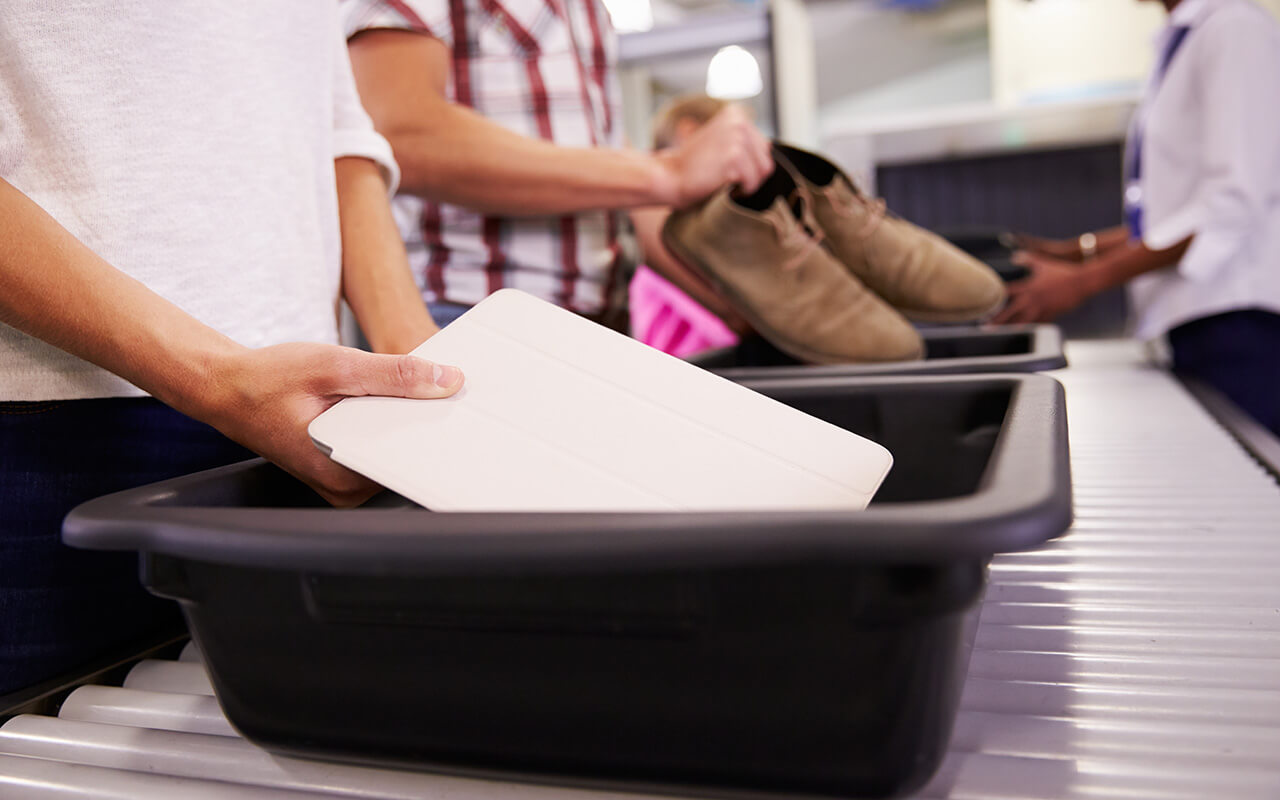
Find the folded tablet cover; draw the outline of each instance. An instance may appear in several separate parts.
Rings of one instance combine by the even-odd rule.
[[[733,383],[522,292],[507,289],[488,297],[413,352],[421,358],[462,368],[466,384],[453,398],[434,400],[367,397],[346,399],[314,419],[310,435],[334,460],[428,508],[443,511],[640,511],[776,509],[864,509],[891,466],[892,457],[882,446]]]

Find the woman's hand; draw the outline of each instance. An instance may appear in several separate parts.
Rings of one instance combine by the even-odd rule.
[[[1026,266],[1030,273],[1026,278],[1007,284],[1008,300],[1005,306],[991,321],[997,324],[1047,322],[1075,308],[1090,296],[1086,274],[1080,264],[1026,251],[1018,251],[1014,256],[1014,263]]]

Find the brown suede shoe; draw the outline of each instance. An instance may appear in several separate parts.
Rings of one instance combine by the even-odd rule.
[[[791,172],[797,183],[814,197],[814,215],[825,234],[827,245],[839,260],[868,287],[909,318],[938,322],[976,322],[995,312],[1005,300],[1005,287],[997,274],[981,262],[935,234],[886,212],[883,201],[864,196],[835,164],[817,155],[797,148],[774,143],[775,161]]]
[[[794,357],[810,363],[838,363],[921,359],[923,342],[911,324],[858,281],[824,249],[803,223],[805,201],[785,170],[777,170],[753,196],[735,199],[727,188],[695,207],[673,212],[663,226],[662,241],[675,257],[709,280],[771,343]]]

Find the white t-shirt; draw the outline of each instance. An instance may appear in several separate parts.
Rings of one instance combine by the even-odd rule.
[[[1170,15],[1169,23],[1156,38],[1157,53],[1162,52],[1178,27],[1190,28],[1161,81],[1151,80],[1134,122],[1143,126],[1141,181],[1145,245],[1163,250],[1194,234],[1193,243],[1177,266],[1139,276],[1129,284],[1138,337],[1151,340],[1184,322],[1232,310],[1253,307],[1280,312],[1280,89],[1280,24],[1251,0],[1183,0]]]
[[[393,186],[397,177],[389,146],[374,130],[356,95],[336,3],[307,0],[122,0],[85,7],[41,0],[6,0],[0,19],[0,176],[36,202],[96,253],[208,325],[251,348],[292,341],[336,342],[341,259],[334,158],[361,155],[382,164]],[[118,377],[0,323],[0,401],[65,399],[139,395],[143,392]]]

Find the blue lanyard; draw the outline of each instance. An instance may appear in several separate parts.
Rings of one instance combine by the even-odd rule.
[[[1133,240],[1140,240],[1143,232],[1143,200],[1140,180],[1141,176],[1142,149],[1144,130],[1143,120],[1139,119],[1130,138],[1127,157],[1124,202],[1125,217]],[[1188,25],[1174,28],[1157,64],[1151,86],[1148,92],[1148,105],[1158,89],[1174,57],[1184,42],[1191,29]]]

